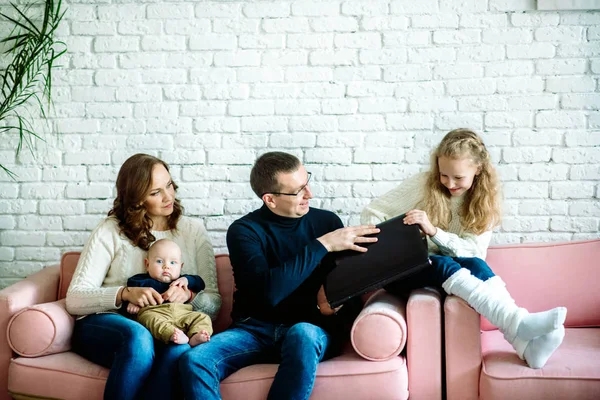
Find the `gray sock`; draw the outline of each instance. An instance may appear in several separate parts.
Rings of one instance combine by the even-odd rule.
[[[520,323],[517,332],[517,336],[526,341],[531,340],[539,336],[545,335],[557,329],[564,324],[566,318],[567,310],[565,307],[557,307],[547,311],[535,313],[531,313],[524,317]]]
[[[551,356],[560,345],[564,339],[565,331],[564,326],[562,326],[543,336],[537,337],[530,341],[524,352],[524,358],[530,368],[538,369],[543,367]]]

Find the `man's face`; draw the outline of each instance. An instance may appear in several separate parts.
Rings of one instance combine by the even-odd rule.
[[[266,194],[269,198],[265,200],[270,208],[275,214],[286,217],[299,218],[307,214],[309,210],[309,201],[313,196],[308,184],[309,178],[309,174],[302,164],[296,171],[289,173],[281,173],[277,175],[277,180],[280,186],[279,193],[295,194],[297,195],[275,194]]]

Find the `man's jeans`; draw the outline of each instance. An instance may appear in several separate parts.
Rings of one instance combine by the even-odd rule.
[[[320,327],[307,323],[298,323],[291,326],[264,322],[251,318],[247,318],[237,322],[229,329],[212,337],[209,342],[194,347],[180,358],[180,373],[186,399],[220,399],[220,381],[242,368],[253,364],[266,363],[280,363],[279,368],[269,392],[268,399],[278,400],[291,399],[308,399],[313,388],[318,363],[323,359],[331,341],[330,335]]]
[[[140,324],[121,315],[113,313],[91,314],[76,321],[72,342],[73,349],[76,353],[93,362],[110,369],[104,393],[104,399],[111,400],[157,399],[166,400],[180,397],[180,384],[177,364],[181,355],[191,347],[187,344],[165,344],[154,339],[146,328]]]

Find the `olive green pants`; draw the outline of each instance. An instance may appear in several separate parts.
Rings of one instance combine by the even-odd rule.
[[[168,303],[155,306],[148,306],[141,309],[137,316],[137,321],[146,327],[156,339],[161,340],[166,343],[170,342],[176,327],[181,330],[189,337],[205,329],[211,336],[213,331],[210,317],[206,314],[192,310],[191,304]]]

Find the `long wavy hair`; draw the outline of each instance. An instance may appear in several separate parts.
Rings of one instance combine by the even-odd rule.
[[[163,161],[151,155],[139,153],[132,156],[124,162],[119,171],[116,183],[117,195],[113,203],[113,208],[108,212],[108,216],[113,216],[117,218],[122,233],[131,240],[134,246],[147,250],[155,239],[151,232],[153,225],[152,220],[148,214],[144,203],[151,189],[153,167],[158,164],[162,164],[169,172],[169,166]],[[168,229],[176,229],[177,223],[184,209],[177,198],[173,202],[173,213],[167,217]],[[173,187],[177,191],[177,186],[173,181]]]
[[[481,138],[473,131],[466,129],[457,129],[449,132],[431,154],[431,167],[428,175],[424,199],[421,206],[428,216],[432,224],[446,230],[449,225],[451,216],[450,193],[446,187],[440,182],[440,172],[438,162],[439,157],[446,157],[450,159],[470,159],[477,167],[479,172],[474,178],[472,186],[465,194],[465,198],[461,209],[459,213],[463,230],[478,235],[499,225],[501,220],[500,189],[496,172],[491,162],[490,155]]]

